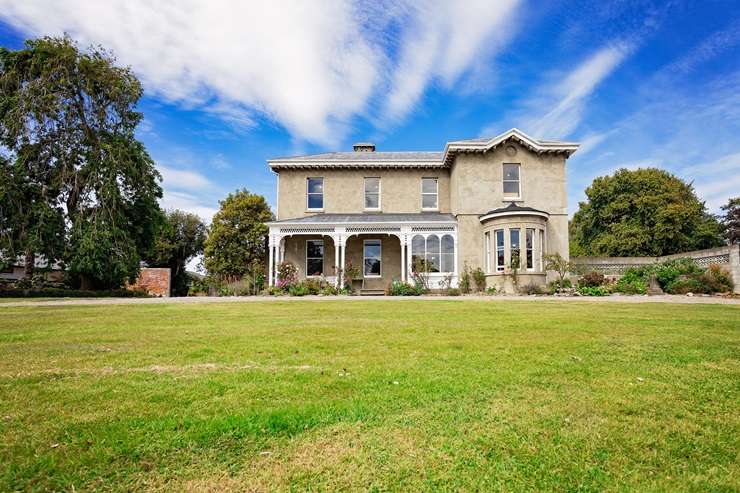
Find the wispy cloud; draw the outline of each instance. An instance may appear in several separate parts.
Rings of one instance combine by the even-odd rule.
[[[703,41],[693,48],[685,55],[667,66],[665,72],[673,74],[686,74],[705,62],[713,59],[740,45],[740,21],[734,21],[727,28],[710,34]]]
[[[201,197],[188,193],[175,191],[165,190],[162,200],[160,202],[162,207],[167,210],[178,209],[193,213],[197,215],[207,223],[211,222],[213,216],[218,210],[207,202],[203,201]]]
[[[381,118],[393,121],[403,118],[418,102],[425,88],[433,81],[438,81],[446,87],[452,86],[465,71],[473,66],[476,58],[484,55],[490,58],[494,51],[501,48],[515,30],[517,25],[512,18],[520,0],[505,0],[497,2],[494,8],[488,0],[474,0],[463,3],[430,0],[412,4],[404,16],[403,23],[407,26],[400,35],[401,52],[396,64],[396,69],[390,78],[389,94],[383,106]]]
[[[632,50],[632,44],[623,42],[616,42],[601,48],[579,65],[562,80],[549,87],[545,87],[546,98],[554,102],[550,104],[537,102],[544,105],[545,113],[531,115],[525,127],[535,135],[560,138],[570,135],[579,125],[584,115],[585,104],[590,96],[600,83],[610,75],[624,60]]]
[[[210,180],[200,173],[193,171],[177,169],[161,165],[157,166],[163,178],[163,186],[168,189],[191,190],[196,190],[201,191],[215,188],[215,186]]]

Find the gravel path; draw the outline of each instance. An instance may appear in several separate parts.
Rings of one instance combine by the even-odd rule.
[[[672,295],[648,296],[633,296],[615,295],[603,297],[560,297],[538,296],[514,296],[500,295],[494,296],[474,295],[456,297],[440,296],[397,297],[375,296],[315,296],[293,297],[288,296],[274,297],[265,296],[231,297],[184,297],[162,298],[95,298],[47,300],[29,300],[0,302],[0,309],[4,308],[30,306],[68,306],[91,305],[121,305],[195,303],[225,303],[258,302],[336,301],[340,300],[349,302],[360,301],[386,301],[401,302],[413,300],[420,301],[496,302],[523,301],[548,303],[549,302],[650,303],[709,304],[719,304],[740,305],[740,298],[730,298],[710,296],[690,296]]]

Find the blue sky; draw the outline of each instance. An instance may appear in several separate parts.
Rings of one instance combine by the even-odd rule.
[[[164,206],[195,211],[208,221],[227,192],[243,187],[265,195],[274,205],[276,180],[266,165],[266,158],[350,148],[353,141],[373,141],[380,150],[441,150],[447,140],[495,135],[515,126],[538,138],[577,140],[584,145],[568,162],[569,205],[572,213],[593,178],[623,167],[658,166],[692,182],[713,212],[731,196],[740,195],[740,6],[736,1],[688,2],[497,1],[353,2],[345,0],[261,2],[211,1],[152,2],[143,0],[75,1],[0,0],[0,45],[18,49],[26,38],[67,33],[83,45],[100,44],[112,50],[122,64],[130,65],[145,85],[145,95],[140,106],[146,118],[138,133],[163,174]]]

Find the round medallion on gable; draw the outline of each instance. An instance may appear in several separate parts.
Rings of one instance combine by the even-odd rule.
[[[516,155],[517,154],[517,150],[515,146],[510,145],[505,148],[505,150],[506,154],[510,157],[512,157]]]

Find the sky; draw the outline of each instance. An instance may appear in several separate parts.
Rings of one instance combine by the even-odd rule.
[[[556,1],[486,0],[365,2],[345,0],[208,1],[94,0],[0,0],[0,46],[18,50],[26,39],[66,33],[84,47],[95,43],[111,50],[120,64],[130,66],[145,86],[140,106],[145,118],[137,131],[163,176],[163,206],[195,212],[208,222],[227,193],[242,188],[265,195],[274,207],[276,178],[265,162],[271,157],[350,149],[354,141],[373,141],[379,150],[442,150],[448,140],[495,136],[514,126],[537,138],[579,141],[583,146],[567,161],[569,210],[574,213],[593,179],[621,168],[661,167],[694,184],[696,191],[713,213],[740,191],[740,4],[735,1]]]

